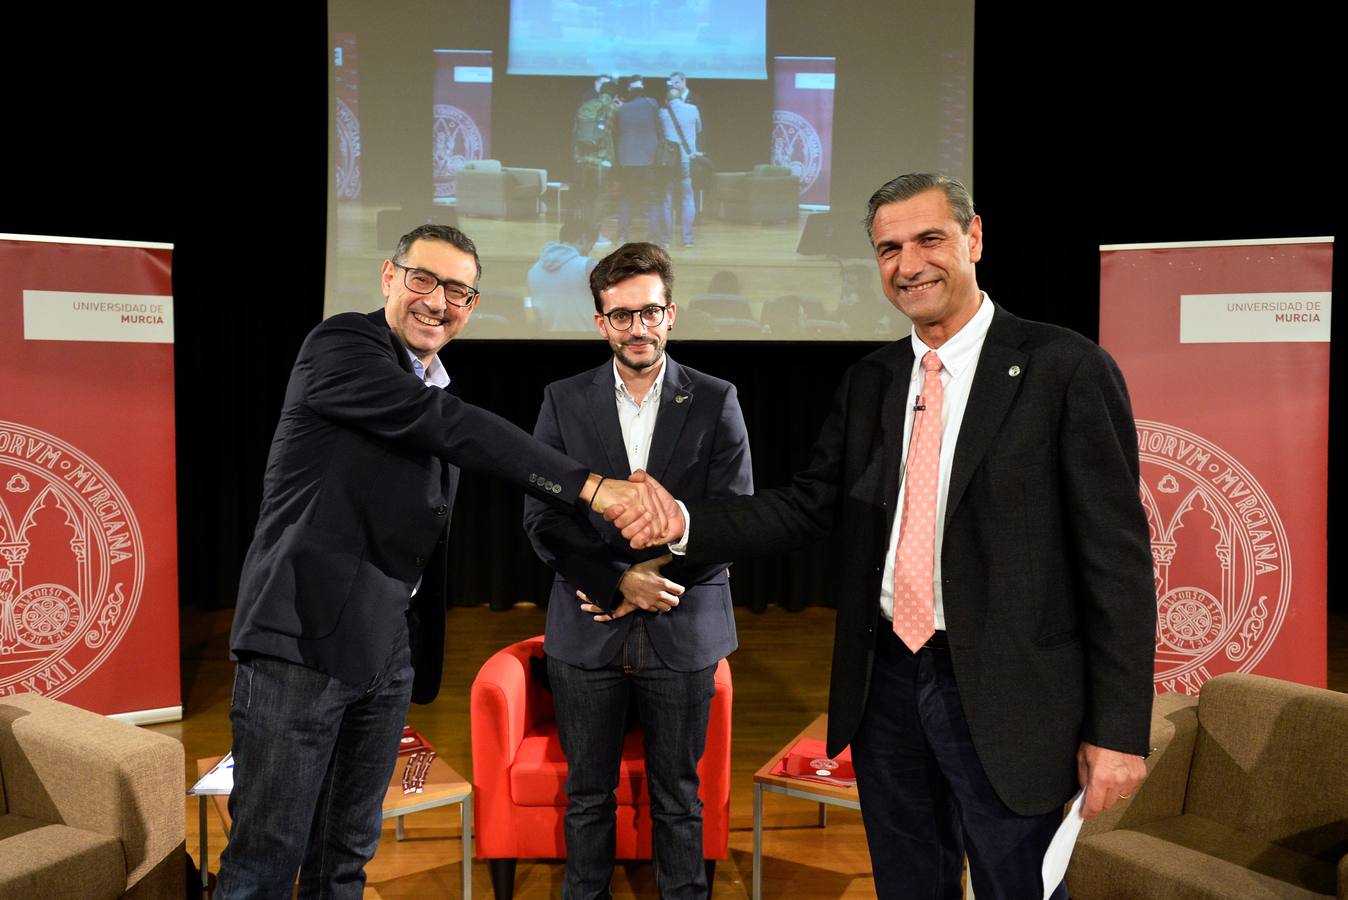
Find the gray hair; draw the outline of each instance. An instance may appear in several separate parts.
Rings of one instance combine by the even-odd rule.
[[[967,233],[975,214],[972,197],[963,184],[950,176],[936,173],[914,173],[899,176],[886,183],[869,198],[866,216],[863,221],[869,239],[873,239],[873,225],[875,214],[880,207],[893,203],[907,200],[932,189],[940,189],[946,196],[951,213],[962,232]]]
[[[422,239],[443,241],[472,257],[476,267],[476,280],[480,280],[482,268],[475,243],[464,233],[456,227],[429,223],[419,226],[401,237],[391,260],[400,264],[405,262],[407,254],[415,242]]]

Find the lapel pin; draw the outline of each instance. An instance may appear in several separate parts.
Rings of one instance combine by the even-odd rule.
[[[676,394],[673,401],[677,404],[681,404],[688,399],[688,395],[684,394]]]
[[[1012,365],[1008,370],[1008,375],[1012,377],[1018,376],[1022,371],[1021,367],[1017,365]]]

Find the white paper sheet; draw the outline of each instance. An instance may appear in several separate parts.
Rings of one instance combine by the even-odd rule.
[[[1071,803],[1070,807],[1050,843],[1045,855],[1041,871],[1044,888],[1044,900],[1048,900],[1052,893],[1063,880],[1078,836],[1083,823],[1081,813],[1084,797],[1084,791],[1078,791]]]
[[[227,795],[232,791],[234,762],[231,753],[227,754],[189,789],[188,795]]]

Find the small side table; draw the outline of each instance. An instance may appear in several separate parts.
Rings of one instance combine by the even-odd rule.
[[[824,740],[827,732],[827,714],[819,716],[786,744],[754,774],[754,819],[752,881],[751,900],[761,900],[762,880],[762,841],[763,795],[766,791],[819,803],[819,828],[827,825],[827,805],[833,805],[856,810],[860,809],[856,786],[845,788],[772,774],[772,770],[801,738]]]
[[[558,222],[562,222],[562,195],[570,190],[570,184],[563,182],[545,182],[545,198],[549,192],[553,195],[549,205],[548,214]]]
[[[383,819],[396,818],[396,840],[405,839],[404,815],[452,804],[460,804],[461,821],[462,895],[465,900],[471,899],[472,839],[472,785],[439,757],[433,760],[426,776],[423,793],[403,794],[402,777],[405,760],[401,756],[392,775],[383,805]],[[211,801],[220,815],[227,835],[233,826],[228,809],[228,794],[199,795],[200,854],[203,884],[208,882],[207,804]],[[217,756],[197,760],[198,777],[205,775],[222,757]]]

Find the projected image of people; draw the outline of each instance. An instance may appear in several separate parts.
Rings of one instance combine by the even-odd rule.
[[[708,289],[680,303],[683,340],[878,341],[893,339],[910,324],[882,298],[871,249],[853,227],[874,183],[897,170],[941,170],[971,180],[973,0],[956,0],[920,11],[886,0],[854,0],[839,17],[803,0],[522,0],[497,5],[444,0],[401,11],[400,28],[389,29],[386,10],[359,0],[328,0],[334,134],[359,133],[359,191],[331,189],[325,314],[355,309],[369,292],[368,273],[392,239],[424,222],[454,222],[475,234],[492,286],[462,339],[589,339],[592,327],[571,288],[581,270],[626,241],[647,241],[668,252],[689,284],[706,285],[717,272],[734,273],[739,286],[733,296]],[[330,183],[349,185],[352,155],[332,153]],[[352,101],[356,46],[360,59],[359,108]]]
[[[694,246],[693,227],[696,213],[691,172],[692,161],[698,156],[697,143],[702,127],[698,107],[682,99],[682,93],[677,87],[669,87],[665,105],[659,110],[664,139],[675,144],[677,151],[677,165],[666,167],[662,227],[659,234],[660,243],[667,245],[673,240],[673,214],[677,205],[682,232],[682,243],[685,248]]]
[[[620,86],[606,75],[595,80],[595,90],[578,107],[572,127],[573,181],[570,190],[572,197],[572,218],[578,218],[585,229],[598,232],[609,210],[616,153],[614,142],[614,119],[621,102],[617,95]],[[595,245],[606,246],[608,241],[597,237]]]
[[[658,104],[645,93],[644,81],[638,75],[627,80],[622,101],[614,121],[619,183],[618,240],[622,244],[629,240],[633,214],[646,222],[648,239],[658,243],[666,243],[660,239],[662,213],[656,208],[656,198],[661,179],[670,164],[669,153],[673,152],[663,137]]]
[[[539,258],[527,272],[527,283],[533,306],[543,329],[551,336],[566,336],[575,337],[593,332],[592,309],[588,277],[599,260],[588,255],[595,244],[595,233],[590,223],[574,218],[564,224],[557,240],[545,243]]]

